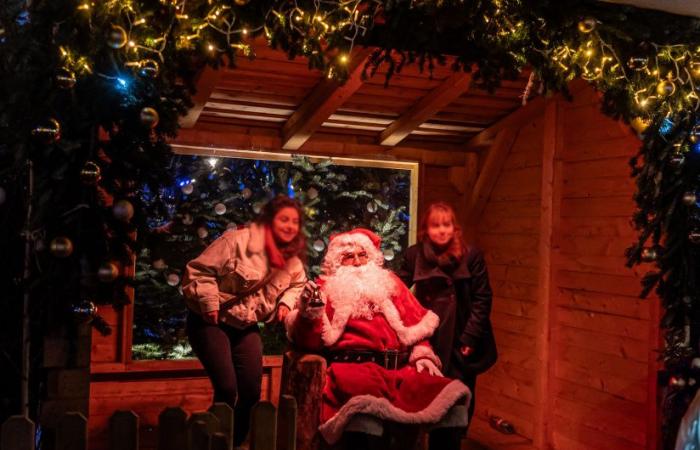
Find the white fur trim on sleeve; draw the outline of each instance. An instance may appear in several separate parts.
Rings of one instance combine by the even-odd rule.
[[[387,299],[382,306],[382,311],[390,325],[396,332],[400,342],[406,346],[410,346],[430,337],[439,325],[439,317],[433,312],[428,310],[418,323],[411,326],[405,326],[402,321],[396,308],[391,299]]]
[[[424,345],[415,345],[409,357],[409,363],[412,364],[421,359],[427,359],[431,361],[440,369],[443,367],[440,360],[434,352],[430,346]]]

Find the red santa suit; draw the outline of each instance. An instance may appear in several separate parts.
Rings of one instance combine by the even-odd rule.
[[[302,350],[345,356],[354,352],[384,352],[391,349],[409,355],[407,364],[387,369],[374,362],[331,361],[327,370],[323,396],[320,431],[327,442],[332,444],[339,440],[348,422],[357,414],[367,414],[383,420],[407,424],[437,424],[454,404],[468,404],[471,395],[469,389],[460,381],[416,371],[416,362],[426,358],[440,368],[440,362],[427,341],[439,324],[437,315],[423,308],[397,276],[381,267],[384,257],[377,247],[379,237],[366,230],[355,230],[332,238],[323,266],[324,276],[318,281],[327,304],[322,308],[304,308],[290,312],[286,322],[288,333],[295,346]],[[347,268],[360,273],[372,273],[366,280],[363,276],[352,284],[352,275],[342,280],[334,279],[333,273],[344,270],[339,267],[339,255],[347,246],[361,244],[370,256],[369,268]],[[363,292],[375,292],[373,301],[365,301]]]

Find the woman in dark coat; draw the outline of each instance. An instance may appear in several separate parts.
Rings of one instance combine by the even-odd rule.
[[[491,367],[497,359],[496,347],[490,320],[492,293],[482,251],[463,243],[460,229],[456,221],[454,210],[449,205],[440,202],[430,205],[421,224],[418,243],[408,249],[399,275],[408,287],[415,285],[415,295],[422,305],[436,313],[440,318],[440,324],[430,342],[441,360],[445,376],[457,378],[464,382],[472,391],[472,400],[469,406],[469,421],[474,412],[476,376]]]

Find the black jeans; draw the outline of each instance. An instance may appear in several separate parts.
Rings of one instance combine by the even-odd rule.
[[[214,325],[205,322],[200,315],[190,311],[187,320],[186,331],[193,350],[202,363],[212,383],[214,390],[214,402],[225,402],[234,409],[234,445],[238,446],[245,440],[250,426],[250,411],[260,397],[262,378],[262,342],[257,324],[242,330],[222,324]]]

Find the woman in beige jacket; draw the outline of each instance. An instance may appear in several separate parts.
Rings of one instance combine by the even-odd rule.
[[[278,196],[268,203],[257,220],[246,227],[226,232],[204,250],[202,254],[187,264],[183,285],[183,289],[190,312],[187,321],[187,332],[192,348],[202,363],[212,382],[215,402],[227,402],[234,410],[234,444],[239,447],[248,433],[250,410],[260,397],[262,374],[262,344],[257,323],[261,321],[283,320],[287,313],[294,308],[306,280],[303,262],[305,251],[305,240],[302,232],[302,210],[297,202],[285,196]]]

